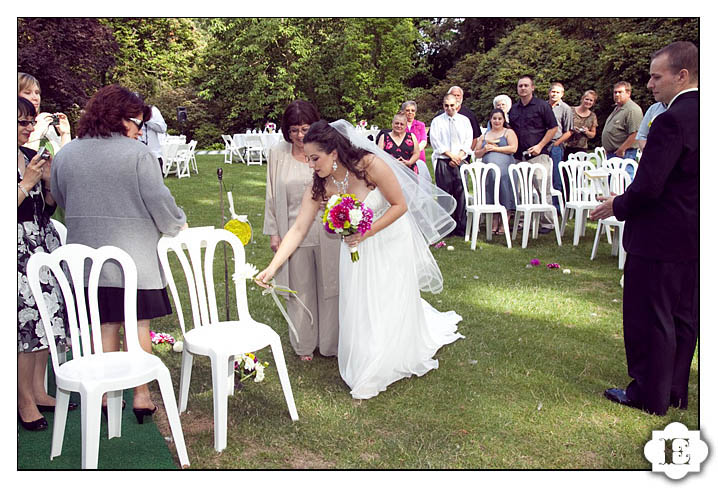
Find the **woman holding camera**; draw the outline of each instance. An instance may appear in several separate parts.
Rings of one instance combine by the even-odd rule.
[[[573,108],[573,118],[574,122],[573,135],[566,142],[566,146],[565,159],[569,155],[581,151],[588,152],[588,140],[595,137],[598,124],[597,116],[591,109],[594,105],[597,97],[596,92],[592,90],[587,90],[582,97],[580,105]]]
[[[60,239],[50,219],[56,207],[55,200],[50,190],[51,168],[51,158],[48,151],[38,154],[25,146],[36,124],[36,110],[32,103],[18,96],[18,212],[17,216],[18,270],[18,369],[17,387],[18,418],[24,429],[35,431],[46,429],[48,425],[41,412],[54,410],[55,400],[46,393],[44,383],[48,357],[48,343],[27,278],[26,269],[30,256],[38,251],[51,252],[60,246]],[[52,321],[55,337],[52,341],[65,341],[65,306],[54,277],[42,284],[43,291],[55,303],[50,309],[53,315]],[[71,404],[69,408],[74,409],[78,405]]]
[[[18,73],[18,96],[22,97],[30,101],[33,105],[37,114],[35,127],[30,140],[26,145],[37,152],[41,141],[44,137],[52,146],[52,153],[54,154],[63,146],[71,140],[71,131],[69,121],[66,115],[62,113],[52,113],[44,112],[40,113],[41,91],[39,83],[37,79],[30,75],[25,73]]]

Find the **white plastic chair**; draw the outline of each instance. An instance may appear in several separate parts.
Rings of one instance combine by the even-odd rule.
[[[481,213],[486,214],[486,237],[487,241],[492,239],[492,217],[494,213],[500,213],[503,224],[507,247],[511,249],[511,239],[509,235],[510,228],[509,226],[507,209],[499,203],[499,193],[501,172],[499,167],[493,163],[479,162],[461,165],[460,174],[466,203],[467,221],[465,241],[469,241],[469,233],[471,229],[471,249],[475,251]],[[492,190],[487,190],[487,178],[493,171],[494,185]],[[487,203],[487,192],[493,192],[494,204]]]
[[[233,164],[233,156],[238,156],[244,164],[245,160],[241,152],[241,146],[236,145],[232,137],[228,135],[221,135],[225,145],[224,163]]]
[[[515,217],[512,238],[516,240],[520,213],[524,214],[524,218],[522,244],[522,248],[527,248],[529,232],[533,224],[532,236],[535,240],[538,236],[540,215],[544,212],[549,212],[552,218],[558,245],[561,246],[561,236],[559,230],[559,222],[556,209],[547,199],[547,188],[550,184],[545,168],[539,164],[534,164],[527,162],[520,162],[509,165],[509,171],[516,204]],[[542,183],[536,199],[534,197],[534,187],[533,183],[536,178]]]
[[[626,253],[622,243],[622,237],[624,225],[624,221],[620,221],[614,216],[598,220],[597,227],[590,259],[593,261],[596,255],[602,227],[608,230],[610,228],[615,227],[617,231],[615,236],[612,241],[610,235],[607,231],[608,240],[612,245],[612,256],[618,255],[618,269],[623,270],[625,262]],[[630,176],[625,169],[619,168],[609,169],[609,179],[610,191],[618,195],[622,194],[631,182]]]
[[[246,165],[262,165],[262,163],[264,152],[264,147],[260,135],[255,133],[245,136],[246,143],[247,145],[245,149],[246,160],[245,161]]]
[[[250,315],[247,302],[245,278],[235,279],[235,291],[239,320],[224,321],[219,318],[213,277],[215,250],[219,244],[225,242],[230,245],[234,254],[234,265],[235,273],[241,274],[245,264],[244,248],[240,240],[233,234],[223,229],[191,228],[180,232],[176,237],[162,237],[158,244],[159,258],[171,291],[183,335],[183,348],[178,401],[180,413],[186,411],[192,364],[194,355],[210,356],[212,375],[214,410],[214,447],[219,453],[227,446],[227,412],[228,396],[234,393],[234,357],[270,346],[291,418],[295,422],[298,418],[279,335],[268,325],[255,321]],[[170,249],[176,253],[183,269],[188,286],[194,327],[190,329],[186,327],[179,297],[168,258]],[[207,247],[203,259],[201,247]]]
[[[585,235],[586,222],[589,212],[600,204],[596,197],[595,188],[584,174],[584,171],[594,169],[593,165],[587,161],[581,161],[573,159],[565,162],[559,162],[559,170],[562,179],[565,198],[565,204],[566,212],[564,213],[561,225],[561,235],[563,236],[571,209],[575,212],[575,225],[574,230],[573,245],[577,246],[581,236]]]
[[[612,157],[603,163],[603,165],[606,169],[610,171],[614,169],[622,169],[628,172],[627,168],[632,167],[634,178],[635,178],[636,173],[638,166],[637,162],[635,160],[628,158]],[[629,173],[629,180],[630,178],[631,173]]]
[[[60,365],[55,341],[48,342],[57,385],[53,432],[50,459],[61,455],[69,401],[71,392],[79,392],[81,397],[82,469],[97,469],[98,460],[102,397],[107,392],[108,438],[121,437],[121,411],[122,391],[154,380],[158,382],[180,462],[184,466],[189,466],[188,458],[169,371],[159,358],[142,350],[138,338],[136,313],[137,271],[132,258],[118,247],[106,246],[96,249],[79,244],[63,245],[50,254],[40,252],[32,255],[27,266],[29,283],[37,304],[47,338],[53,338],[51,316],[40,283],[40,270],[48,266],[59,284],[67,308],[73,355],[72,359]],[[127,351],[103,352],[97,295],[101,268],[109,260],[121,267],[125,279],[124,288],[125,334]],[[84,285],[88,286],[90,320],[88,324]],[[90,262],[89,280],[85,283],[85,265],[88,258]],[[68,270],[73,286],[68,280],[63,268]]]
[[[597,156],[598,157],[598,161],[596,165],[598,169],[598,167],[602,167],[604,162],[607,160],[607,154],[604,148],[600,146],[595,148],[594,147],[594,152]]]

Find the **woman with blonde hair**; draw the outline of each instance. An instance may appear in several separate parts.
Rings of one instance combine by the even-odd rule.
[[[588,90],[584,94],[579,105],[573,108],[573,116],[574,122],[573,135],[567,140],[565,156],[566,158],[571,154],[581,151],[587,151],[588,147],[588,140],[595,137],[598,124],[597,116],[591,109],[595,104],[597,97],[596,91]]]
[[[22,72],[18,72],[18,96],[22,97],[30,101],[33,105],[37,114],[35,127],[30,139],[25,146],[37,151],[43,138],[49,145],[49,150],[54,154],[63,146],[71,141],[71,130],[68,118],[64,113],[49,113],[40,111],[41,93],[40,85],[37,79],[31,75]]]

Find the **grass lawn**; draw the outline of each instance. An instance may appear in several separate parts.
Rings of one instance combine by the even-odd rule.
[[[562,247],[558,247],[553,234],[541,235],[522,250],[519,240],[508,250],[502,235],[487,243],[482,232],[474,252],[462,238],[445,239],[455,250],[431,248],[444,274],[444,291],[437,295],[426,294],[425,299],[440,310],[454,310],[464,317],[458,329],[467,337],[439,350],[436,356],[441,367],[421,377],[401,380],[373,399],[355,402],[339,375],[336,359],[317,356],[311,363],[301,363],[290,347],[286,324],[269,296],[262,296],[256,286],[248,287],[250,310],[254,318],[272,326],[281,336],[300,421],[290,420],[269,349],[258,352],[260,359],[271,362],[264,383],[250,383],[229,399],[228,446],[220,455],[213,450],[213,411],[209,359],[195,358],[188,409],[181,417],[192,469],[232,468],[423,469],[651,469],[642,451],[653,430],[663,429],[669,422],[679,421],[692,430],[698,429],[697,386],[697,362],[694,358],[688,411],[670,409],[666,417],[658,417],[608,402],[602,395],[604,389],[628,384],[622,335],[622,293],[617,258],[610,256],[610,247],[603,238],[596,261],[589,260],[596,225],[592,222],[577,248],[570,244],[574,226],[569,222]],[[216,168],[223,167],[226,189],[233,192],[236,212],[248,215],[254,230],[254,240],[246,247],[247,261],[263,269],[272,257],[268,238],[262,234],[266,166],[223,165],[223,156],[197,156],[200,174],[187,179],[167,178],[167,185],[188,216],[190,226],[222,225]],[[176,386],[179,378],[180,354],[172,352],[168,345],[157,345],[156,351],[170,368]],[[182,338],[175,315],[155,321],[151,329]],[[526,268],[532,258],[540,259],[542,266]],[[161,429],[170,436],[161,416],[156,417]],[[560,263],[561,270],[547,269],[546,263]],[[223,277],[219,262],[216,273]]]

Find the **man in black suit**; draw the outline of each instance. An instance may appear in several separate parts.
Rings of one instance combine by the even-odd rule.
[[[668,109],[653,121],[635,179],[622,195],[609,197],[591,213],[592,220],[614,215],[625,222],[623,245],[626,250],[623,321],[628,373],[632,380],[626,389],[607,389],[604,394],[611,401],[637,408],[653,414],[664,415],[670,406],[686,409],[689,374],[698,336],[698,319],[699,155],[698,49],[691,42],[673,42],[652,56],[648,86],[657,101],[668,104]]]

